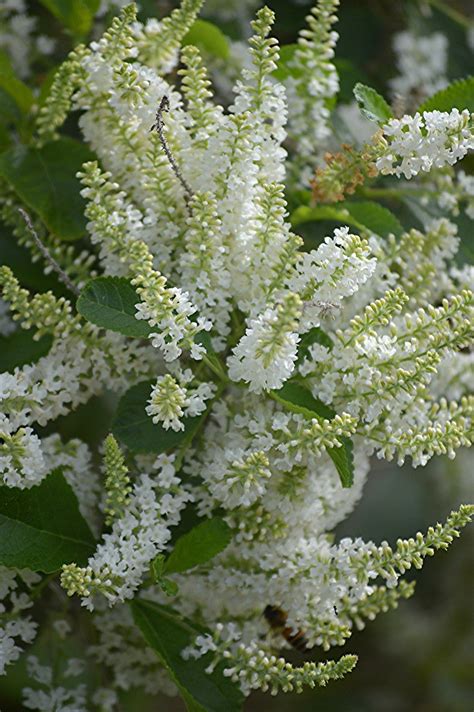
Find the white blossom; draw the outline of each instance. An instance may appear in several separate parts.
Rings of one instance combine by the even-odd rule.
[[[409,98],[410,92],[416,92],[417,103],[425,96],[430,96],[447,85],[448,40],[446,36],[439,32],[423,36],[416,35],[409,31],[402,31],[394,35],[393,44],[396,55],[396,61],[399,75],[393,78],[389,82],[393,94]]]
[[[460,111],[455,107],[450,112],[428,111],[417,113],[413,116],[406,115],[399,119],[391,119],[383,128],[383,135],[386,143],[384,151],[376,161],[376,166],[382,174],[404,175],[407,180],[421,172],[427,172],[434,168],[441,168],[447,165],[452,165],[465,156],[474,146],[473,120],[469,110]]]

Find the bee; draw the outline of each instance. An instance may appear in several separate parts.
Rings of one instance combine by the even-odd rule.
[[[271,628],[282,635],[288,643],[297,650],[302,653],[308,652],[307,641],[304,632],[300,630],[296,632],[290,627],[286,625],[288,616],[287,613],[280,608],[275,606],[267,605],[263,614]]]
[[[319,309],[319,314],[321,318],[331,317],[333,320],[335,317],[335,312],[340,309],[340,305],[335,303],[331,302],[316,300],[311,300],[304,302],[303,310],[311,307]]]

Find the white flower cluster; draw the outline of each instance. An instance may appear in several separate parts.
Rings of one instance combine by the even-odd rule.
[[[178,586],[167,591],[178,614],[193,616],[213,632],[198,639],[196,655],[210,655],[209,671],[218,661],[247,694],[252,689],[288,690],[323,684],[352,670],[354,657],[296,668],[273,653],[291,640],[267,624],[266,607],[281,609],[285,632],[304,633],[305,645],[327,649],[345,642],[352,630],[413,592],[403,575],[437,549],[446,547],[469,520],[470,510],[462,508],[443,525],[391,547],[347,538],[336,542],[331,532],[356,506],[369,471],[371,455],[423,465],[432,455],[448,453],[471,444],[474,413],[472,357],[474,269],[450,267],[459,244],[455,225],[444,218],[384,241],[360,226],[360,236],[341,225],[317,247],[306,252],[289,224],[285,196],[285,170],[304,178],[308,158],[313,166],[327,132],[329,101],[338,88],[332,59],[336,0],[320,0],[298,44],[290,90],[299,98],[290,131],[300,153],[288,161],[284,146],[287,112],[285,86],[274,78],[279,48],[270,33],[274,13],[262,7],[251,27],[250,61],[237,81],[230,110],[216,104],[197,48],[183,50],[179,90],[170,84],[169,69],[176,66],[178,48],[199,8],[199,0],[187,0],[162,22],[137,23],[133,6],[126,7],[103,38],[75,52],[58,74],[37,121],[42,141],[54,137],[69,108],[80,111],[79,126],[98,158],[81,169],[89,234],[101,274],[128,278],[138,294],[135,317],[150,324],[150,340],[133,339],[92,326],[74,312],[69,300],[23,291],[8,268],[0,268],[3,296],[22,325],[54,340],[47,356],[0,376],[0,474],[8,487],[33,487],[55,467],[61,467],[93,529],[100,535],[97,514],[105,514],[102,539],[84,567],[72,562],[63,567],[60,582],[69,595],[77,594],[91,615],[98,637],[88,652],[109,668],[115,688],[176,692],[162,664],[135,629],[127,602],[146,584],[146,597],[163,604],[166,589],[149,585],[150,562],[170,550],[173,533],[188,502],[201,519],[220,515],[232,530],[232,542],[210,562],[169,576]],[[100,498],[92,452],[76,438],[64,444],[56,433],[40,439],[33,427],[49,424],[107,389],[123,391],[141,380],[151,383],[142,412],[179,444],[175,455],[123,454],[113,435],[104,441],[103,494]],[[393,119],[382,129],[377,166],[382,173],[411,176],[455,163],[473,146],[472,115],[454,110]],[[88,690],[50,684],[50,673],[31,661],[31,673],[42,689],[25,692],[25,706],[88,708]],[[7,662],[18,657],[18,639],[31,640],[34,623],[24,632],[19,623],[4,635]],[[97,691],[93,703],[113,710],[116,698],[106,689]],[[7,573],[6,605],[15,608],[13,574]],[[353,475],[352,487],[341,487],[341,476]],[[193,433],[186,420],[200,415]]]
[[[469,441],[469,423],[472,416],[472,399],[461,396],[470,392],[467,382],[472,382],[472,373],[464,371],[464,386],[458,385],[461,371],[470,361],[470,354],[459,353],[453,358],[453,348],[464,349],[472,339],[473,292],[457,280],[455,270],[451,279],[446,275],[448,261],[457,250],[458,242],[455,226],[444,219],[434,222],[424,235],[413,229],[398,241],[392,240],[390,247],[379,247],[379,259],[386,261],[384,280],[377,285],[380,291],[393,286],[353,318],[344,329],[336,329],[332,348],[316,343],[309,348],[309,356],[300,366],[301,373],[312,382],[313,393],[336,408],[343,404],[348,413],[360,419],[360,431],[379,455],[390,459],[396,454],[401,464],[408,454],[413,458],[413,465],[423,464],[435,454],[447,452],[454,457],[454,449],[463,441]],[[435,396],[462,397],[459,403],[436,403]],[[439,384],[451,379],[451,390],[442,392]],[[414,310],[398,317],[407,303],[411,303]],[[431,299],[442,303],[436,308],[430,306]],[[432,382],[435,390],[431,397],[427,390]],[[442,282],[436,282],[434,274],[442,274]]]
[[[452,165],[464,157],[474,146],[474,118],[468,110],[460,111],[456,107],[449,112],[433,111],[417,113],[413,116],[406,115],[399,119],[391,119],[383,128],[384,151],[376,160],[376,167],[383,174],[403,175],[409,179],[421,172],[427,172],[433,169]]]
[[[40,481],[48,472],[41,448],[41,442],[39,438],[30,427],[20,428],[15,432],[11,432],[11,426],[5,415],[0,414],[0,437],[2,441],[0,448],[0,474],[3,483],[11,487],[30,487]]]
[[[286,277],[288,287],[300,293],[304,301],[303,321],[299,329],[304,332],[314,326],[318,326],[326,309],[332,311],[340,308],[344,299],[353,295],[369,280],[376,268],[376,259],[372,256],[368,242],[358,236],[349,234],[349,227],[335,228],[334,237],[326,237],[323,243],[315,250],[301,254],[294,271]]]
[[[83,605],[90,610],[94,610],[94,599],[98,592],[103,594],[111,604],[132,598],[152,560],[165,546],[170,537],[170,526],[178,524],[180,511],[191,496],[179,488],[180,480],[176,475],[171,459],[161,455],[153,465],[153,472],[149,474],[142,473],[135,483],[131,494],[123,512],[115,519],[110,533],[106,533],[85,568],[81,568],[74,564],[64,565],[61,577],[62,584],[70,596],[77,592],[81,597]]]
[[[264,390],[280,388],[292,373],[297,355],[297,346],[299,339],[297,332],[302,303],[297,294],[289,293],[285,298],[283,303],[274,308],[268,308],[258,318],[250,320],[249,325],[244,335],[228,360],[229,376],[236,381],[243,380],[249,383],[249,389],[256,392]]]
[[[290,137],[296,144],[296,162],[294,179],[301,185],[307,185],[314,169],[316,156],[321,156],[325,149],[325,145],[331,132],[329,127],[330,101],[339,91],[339,77],[332,61],[338,34],[331,27],[337,20],[338,0],[322,0],[313,7],[307,18],[307,27],[300,32],[298,43],[294,56],[289,64],[290,75],[285,81],[290,110],[288,132]]]
[[[171,428],[176,431],[184,430],[184,424],[182,418],[194,417],[204,412],[207,407],[206,403],[214,394],[216,387],[214,383],[203,382],[193,385],[194,375],[190,369],[178,371],[176,378],[169,373],[158,378],[152,389],[146,410],[147,414],[151,417],[154,423],[161,423],[165,429]]]
[[[426,182],[422,185],[426,186],[427,194],[423,203],[428,204],[430,199],[434,197],[436,203],[439,208],[444,211],[449,211],[453,216],[458,216],[462,208],[471,220],[474,220],[474,177],[468,174],[463,170],[456,171],[448,166],[447,168],[435,171],[427,177]]]
[[[36,636],[38,624],[28,615],[22,613],[33,605],[30,596],[22,589],[25,585],[30,588],[41,580],[41,576],[28,570],[17,570],[0,567],[0,675],[5,674],[5,667],[19,659],[24,644],[31,644]]]
[[[203,481],[194,497],[204,514],[216,507],[223,507],[230,511],[233,523],[240,527],[243,538],[256,535],[261,526],[263,531],[291,531],[295,528],[302,533],[307,528],[313,532],[321,532],[332,527],[350,511],[359,497],[369,465],[360,448],[355,453],[356,468],[355,483],[351,489],[341,492],[340,483],[334,466],[324,450],[340,446],[339,437],[353,433],[353,423],[349,416],[342,416],[334,421],[309,421],[301,415],[284,412],[273,401],[259,402],[257,396],[243,398],[225,398],[205,432],[208,448],[185,461],[185,471],[194,476],[198,475]],[[248,508],[246,514],[242,507]]]
[[[55,464],[55,458],[43,451],[42,443],[32,427],[36,423],[43,426],[56,418],[69,412],[106,388],[117,388],[150,372],[151,356],[149,348],[131,346],[123,336],[111,333],[101,336],[96,328],[90,325],[82,327],[77,316],[71,315],[71,305],[66,299],[57,299],[50,293],[31,298],[27,291],[19,288],[18,283],[8,268],[2,268],[0,275],[5,297],[10,301],[14,317],[21,320],[24,327],[36,326],[38,335],[51,334],[54,340],[49,352],[35,363],[17,367],[11,372],[0,373],[0,432],[2,440],[0,447],[0,471],[3,481],[10,486],[29,487],[40,482]],[[93,489],[83,483],[82,488],[89,489],[89,496],[93,496]],[[79,486],[80,477],[75,480]],[[84,502],[85,510],[89,506]]]
[[[85,684],[79,684],[74,687],[59,686],[53,683],[53,671],[52,667],[41,664],[35,655],[29,655],[27,659],[27,666],[30,685],[33,681],[41,686],[35,688],[27,687],[23,688],[23,703],[27,709],[38,710],[42,712],[48,712],[53,709],[62,710],[74,710],[81,711],[86,709],[87,697],[87,689]],[[68,659],[68,667],[64,672],[64,678],[74,677],[82,673],[82,660]]]
[[[418,36],[409,31],[403,31],[394,36],[393,43],[399,75],[393,78],[388,82],[395,97],[402,97],[410,103],[410,95],[415,95],[416,103],[420,103],[423,98],[431,95],[446,86],[448,82],[446,78],[448,58],[448,41],[445,35],[439,32],[424,36]]]

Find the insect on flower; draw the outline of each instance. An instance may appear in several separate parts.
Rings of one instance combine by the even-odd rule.
[[[272,629],[282,635],[289,644],[297,650],[302,653],[308,652],[307,640],[306,640],[304,632],[300,630],[294,633],[294,629],[286,625],[287,619],[288,618],[287,613],[280,608],[275,606],[267,605],[264,610],[263,614]]]
[[[319,313],[322,318],[330,317],[334,319],[336,310],[340,309],[340,305],[332,302],[317,300],[311,300],[304,302],[304,309],[307,309],[311,307],[319,308]]]

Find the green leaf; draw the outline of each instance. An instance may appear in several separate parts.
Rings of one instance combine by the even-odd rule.
[[[355,86],[353,92],[362,114],[371,121],[375,122],[382,125],[394,117],[390,107],[384,98],[373,88],[359,82]]]
[[[120,277],[98,277],[87,282],[77,301],[77,309],[79,313],[92,323],[103,328],[132,337],[143,338],[148,336],[152,330],[147,322],[135,318],[136,309],[135,305],[140,302],[140,298],[133,287],[127,279]]]
[[[331,206],[300,206],[291,214],[291,224],[295,228],[304,223],[315,221],[330,220],[354,227],[360,230],[368,230],[384,237],[391,233],[400,236],[405,230],[398,219],[391,211],[375,202],[369,201],[352,202],[346,201],[339,203],[337,207]]]
[[[474,112],[474,75],[463,79],[455,80],[445,88],[437,92],[425,101],[418,107],[417,111],[420,112],[437,110],[445,112],[449,112],[454,108],[458,108],[460,111],[467,108],[470,112]]]
[[[184,660],[181,654],[183,649],[193,643],[197,635],[208,632],[182,617],[172,609],[143,599],[136,599],[130,604],[135,622],[140,629],[147,643],[154,650],[176,684],[190,712],[237,712],[241,710],[244,699],[237,685],[223,675],[224,663],[219,663],[210,675],[205,670],[209,663],[206,656],[196,659]]]
[[[183,40],[183,46],[192,45],[196,47],[200,50],[222,59],[227,59],[229,55],[229,41],[225,34],[214,24],[205,20],[197,19],[192,26],[186,35]]]
[[[300,364],[303,360],[309,356],[310,348],[313,344],[317,343],[322,345],[331,350],[333,346],[332,339],[319,327],[314,327],[302,335],[298,347],[298,353],[297,364]]]
[[[12,371],[17,367],[33,363],[48,353],[53,341],[51,335],[46,335],[37,340],[33,340],[33,331],[19,330],[7,336],[0,336],[0,372],[8,371]]]
[[[86,35],[90,30],[94,15],[98,8],[98,4],[97,0],[40,0],[41,4],[45,7],[64,25],[70,30],[73,35],[80,36]]]
[[[0,173],[9,183],[24,203],[38,214],[51,232],[64,240],[77,240],[86,234],[86,219],[84,215],[85,201],[80,195],[81,187],[76,175],[84,163],[94,157],[86,146],[70,138],[62,138],[39,149],[20,145],[7,151],[0,156]]]
[[[62,565],[73,561],[82,566],[95,551],[95,539],[79,511],[76,497],[71,488],[59,470],[55,470],[38,485],[28,489],[11,488],[4,486],[0,487],[0,565],[16,568],[25,568],[46,573],[51,573],[60,569]]]
[[[346,209],[349,213],[352,219],[374,233],[382,237],[386,237],[392,233],[399,238],[405,231],[402,225],[396,216],[387,208],[375,202],[369,201],[350,202],[346,201],[341,204],[342,209]]]
[[[333,419],[337,413],[321,401],[313,396],[311,392],[302,385],[292,382],[286,382],[282,388],[277,391],[272,391],[270,394],[273,399],[281,403],[286,409],[299,414],[310,420]],[[340,437],[341,447],[327,448],[327,453],[332,459],[340,478],[343,488],[352,487],[354,474],[353,451],[353,444],[350,438]]]
[[[271,397],[285,406],[285,408],[293,412],[303,415],[310,420],[315,419],[319,420],[326,419],[332,419],[337,413],[321,401],[313,396],[307,388],[300,384],[293,382],[286,382],[281,389],[277,390],[271,391]]]
[[[153,581],[162,588],[163,591],[169,596],[175,596],[179,590],[179,588],[176,582],[164,576],[164,567],[165,557],[163,554],[159,554],[150,564],[150,571]]]
[[[11,95],[0,86],[0,125],[3,130],[10,125],[20,125],[22,118],[22,114],[17,104]],[[5,151],[11,142],[6,141],[4,136],[1,144],[5,145]]]
[[[298,71],[290,66],[298,47],[297,43],[286,44],[281,46],[277,67],[271,75],[279,81],[283,81],[291,76],[296,77],[301,74],[301,70]]]
[[[158,454],[183,445],[194,436],[202,421],[205,414],[191,418],[184,418],[182,422],[186,425],[184,430],[176,432],[172,429],[166,430],[159,425],[153,423],[151,418],[147,414],[145,409],[148,402],[153,384],[152,380],[137,384],[129,389],[122,397],[118,405],[116,415],[112,425],[112,434],[133,452],[150,452]]]
[[[325,220],[329,220],[354,226],[360,229],[363,227],[359,222],[353,219],[347,210],[325,205],[312,207],[311,206],[301,205],[290,215],[290,219],[293,229],[304,223]]]
[[[354,475],[353,441],[347,437],[341,437],[340,440],[342,444],[340,448],[332,448],[327,451],[333,462],[340,477],[341,483],[344,488],[349,488],[353,485]]]
[[[232,532],[230,528],[222,518],[216,517],[202,522],[177,540],[171,553],[164,563],[163,573],[175,573],[185,571],[208,561],[226,548],[232,539]]]
[[[35,99],[32,91],[26,84],[16,77],[8,55],[4,51],[0,50],[0,88],[13,100],[20,111],[25,114],[28,113]]]

